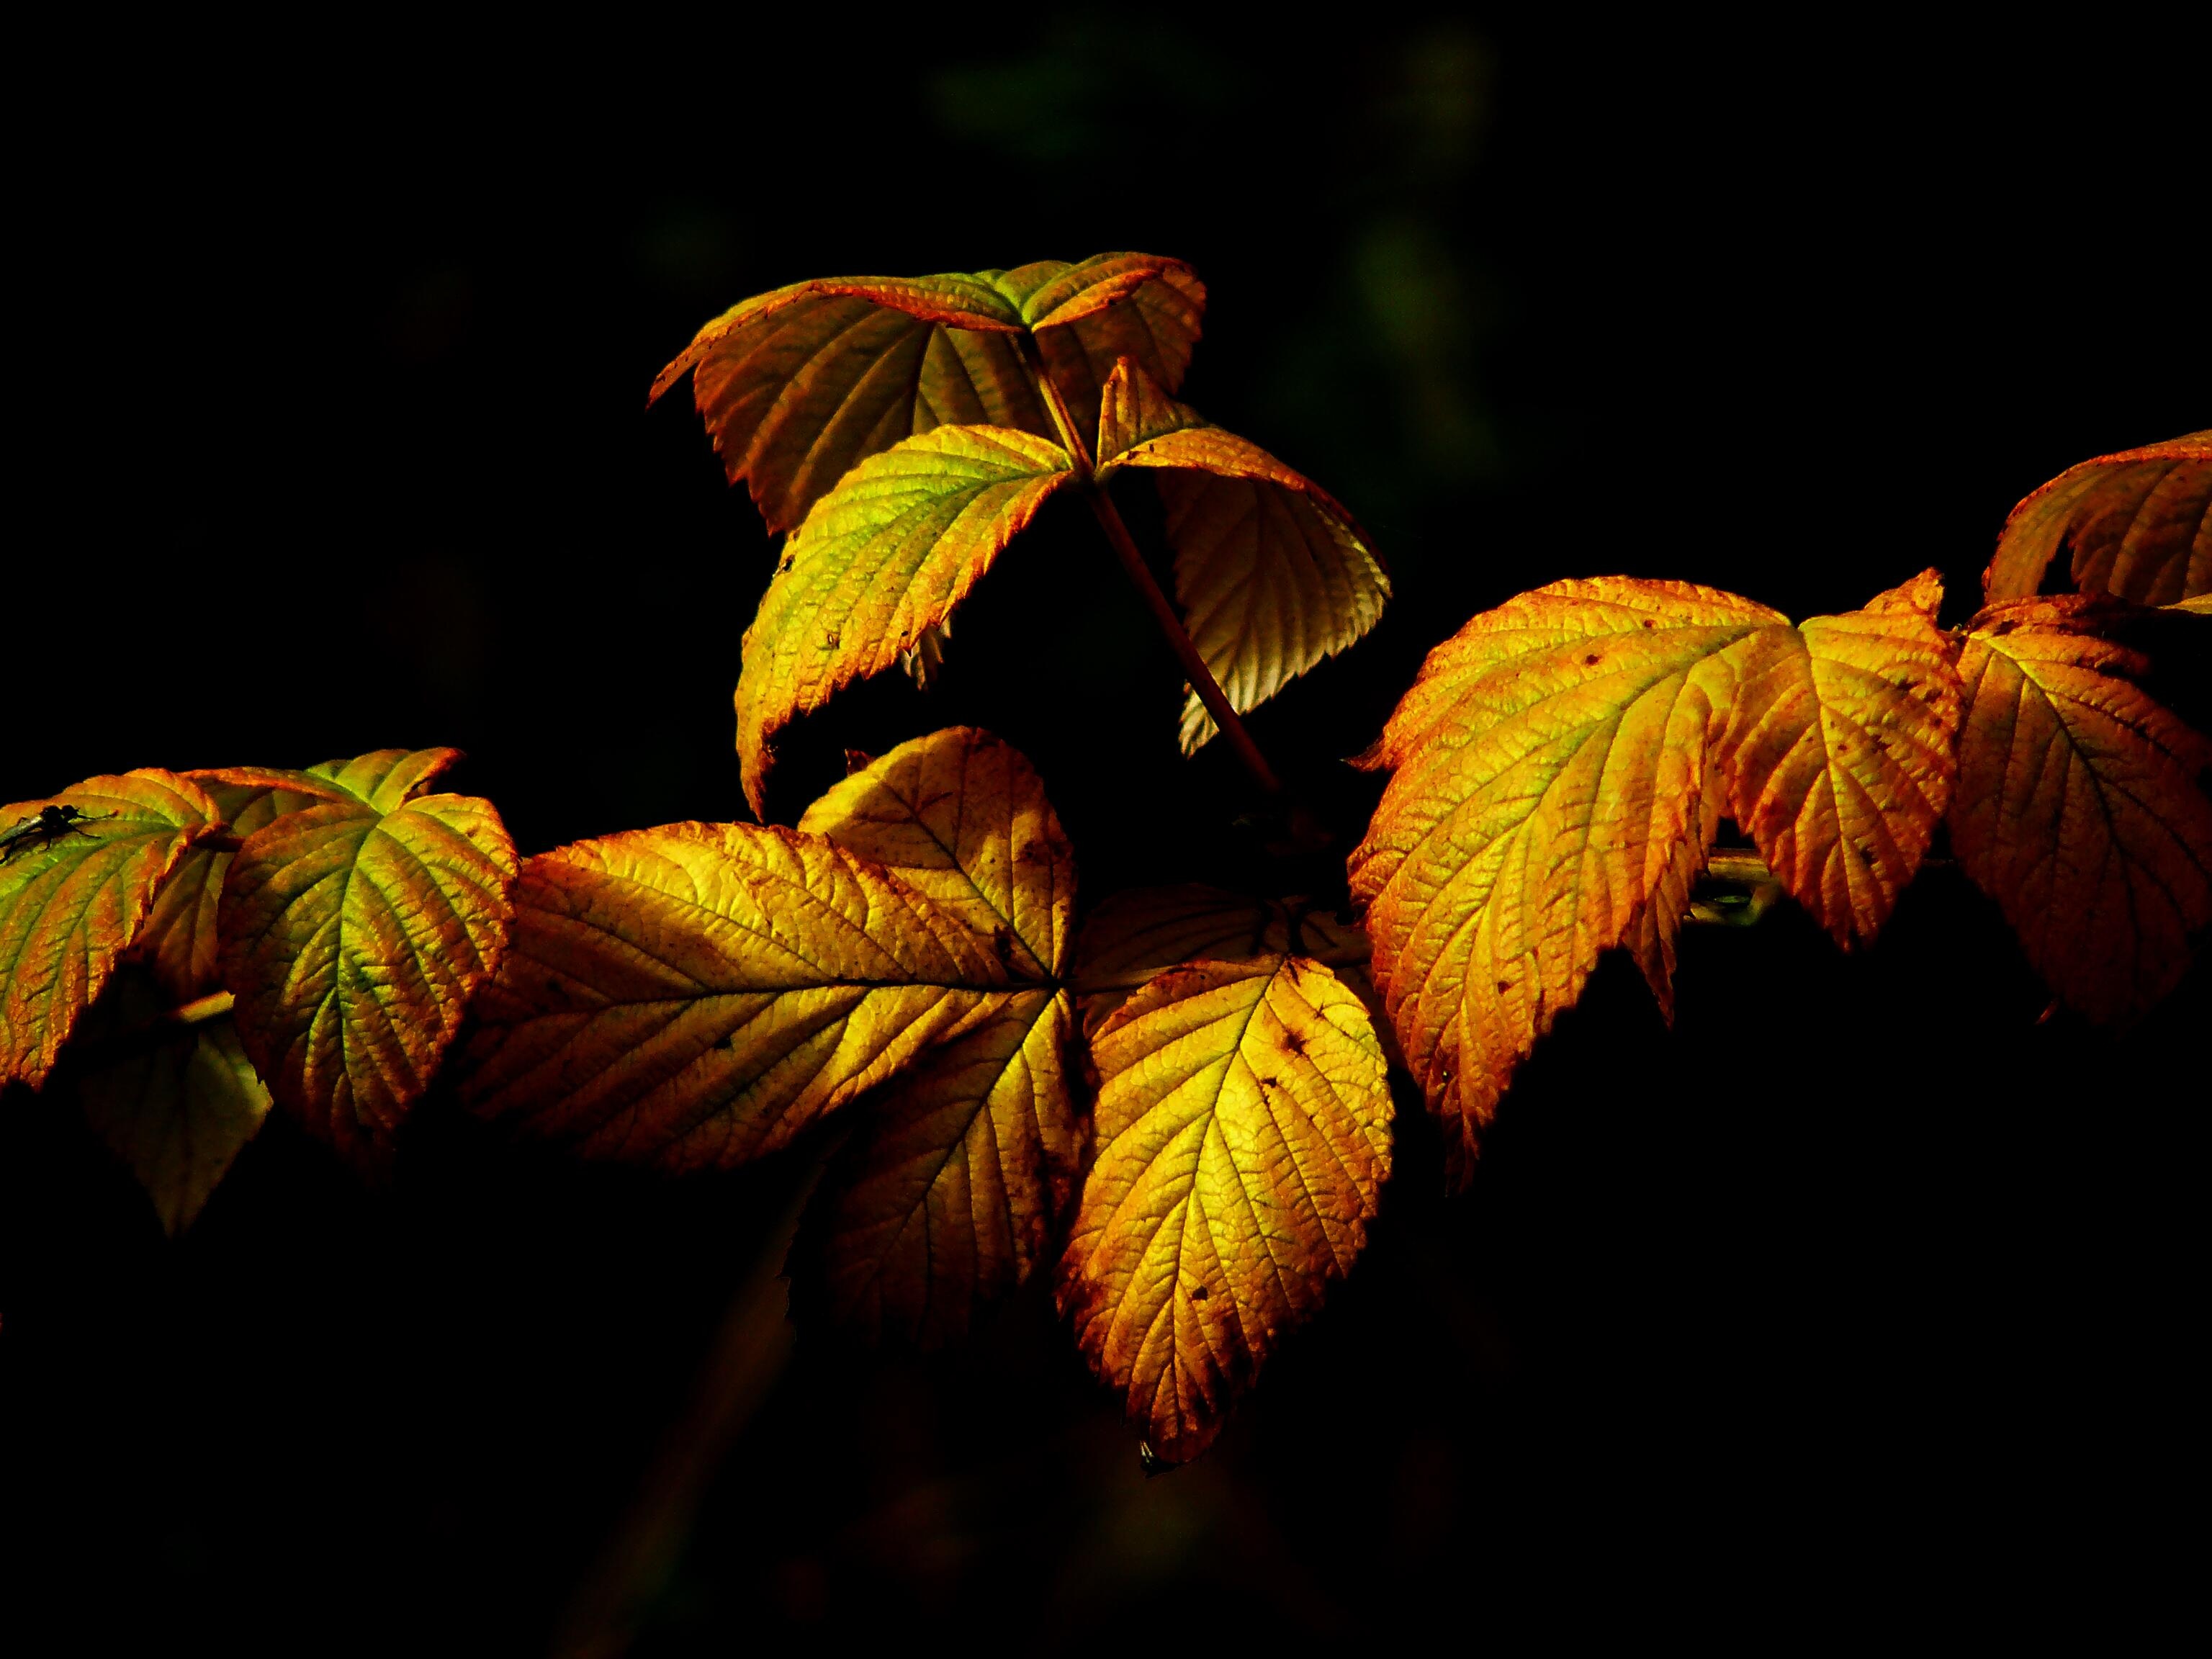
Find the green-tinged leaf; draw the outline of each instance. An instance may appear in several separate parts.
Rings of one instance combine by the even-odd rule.
[[[884,866],[992,941],[994,949],[1018,976],[1041,980],[1063,970],[1073,935],[1076,877],[1073,850],[1035,770],[1018,751],[986,731],[951,727],[901,745],[836,785],[809,808],[798,826]]]
[[[2036,595],[2054,558],[2063,547],[2070,552],[2069,582],[2081,594],[2104,593],[2151,605],[2166,605],[2212,592],[2212,429],[2077,464],[2024,499],[2009,516],[1984,580],[1984,598],[1993,602]]]
[[[1323,659],[1355,642],[1376,623],[1390,592],[1388,575],[1364,533],[1340,505],[1310,481],[1246,441],[1222,430],[1168,397],[1135,364],[1116,366],[1102,405],[1098,436],[1101,475],[1126,467],[1158,468],[1176,590],[1190,636],[1237,712],[1247,712]],[[1187,696],[1181,727],[1183,749],[1192,753],[1216,733],[1215,724],[1194,693]]]
[[[1133,993],[1162,970],[1198,959],[1242,960],[1272,955],[1299,955],[1328,963],[1356,988],[1364,984],[1369,951],[1367,938],[1358,925],[1343,923],[1305,898],[1265,899],[1199,884],[1128,890],[1109,897],[1083,925],[1076,945],[1073,984],[1085,1032],[1092,1035]]]
[[[580,842],[527,860],[516,894],[515,943],[504,969],[478,999],[465,1095],[481,1111],[577,1144],[585,1153],[690,1168],[734,1164],[783,1146],[811,1122],[993,1017],[1018,981],[986,937],[888,870],[820,836],[772,827],[683,823]]]
[[[51,1070],[77,1019],[100,993],[119,956],[133,943],[150,913],[161,886],[194,842],[216,830],[220,820],[216,805],[198,786],[174,774],[147,768],[121,775],[94,777],[53,796],[0,807],[0,836],[7,838],[0,869],[0,1086],[17,1079],[38,1086]],[[65,809],[74,821],[46,820],[47,808]],[[41,821],[54,822],[51,832],[35,828]]]
[[[1074,266],[1052,260],[1008,270],[915,278],[851,277],[800,283],[744,301],[707,326],[653,383],[655,399],[690,373],[696,404],[733,483],[746,482],[771,531],[790,528],[854,465],[904,439],[947,425],[992,425],[1049,438],[1054,427],[1023,357],[1019,336],[1034,327],[1045,360],[1075,408],[1095,409],[1098,386],[1118,353],[1135,356],[1171,386],[1179,384],[1197,332],[1204,289],[1181,263],[1145,255],[1103,255]]]
[[[166,1231],[173,1237],[189,1226],[246,1143],[258,1131],[271,1103],[226,1014],[179,1020],[157,979],[125,969],[85,1023],[86,1052],[69,1072],[89,1123],[144,1188]]]
[[[1101,1086],[1095,1115],[1097,1147],[1060,1270],[1059,1299],[1094,1370],[1126,1395],[1128,1415],[1164,1462],[1187,1462],[1212,1440],[1226,1412],[1289,1330],[1319,1309],[1328,1282],[1350,1271],[1389,1170],[1391,1104],[1382,1048],[1361,1000],[1317,962],[1277,956],[1240,963],[1199,962],[1155,976],[1109,1020],[1092,1043]]]
[[[1056,443],[1002,428],[942,427],[866,461],[816,506],[793,538],[744,640],[743,670],[736,696],[738,748],[746,795],[757,813],[763,813],[773,735],[797,715],[823,705],[837,689],[893,666],[928,628],[945,621],[1011,538],[1029,523],[1046,498],[1073,478],[1069,457]]]
[[[927,1349],[967,1333],[982,1310],[1024,1282],[1047,1252],[1073,1191],[1084,1143],[1084,1123],[1072,1100],[1063,1056],[1073,1017],[1066,992],[1041,988],[993,996],[965,1033],[930,1050],[914,1068],[866,1097],[857,1134],[840,1152],[802,1225],[791,1264],[794,1316],[837,1325],[869,1343],[895,1338]]]
[[[1965,872],[1998,902],[2039,975],[2069,1005],[2098,1021],[2124,1026],[2172,990],[2189,963],[2191,937],[2212,921],[2212,745],[2133,683],[2148,667],[2142,656],[2097,635],[2120,607],[2073,594],[1992,605],[1970,623],[1960,665],[1967,704],[1959,751],[1959,785],[1948,815],[1953,847]]]
[[[436,769],[421,757],[450,751],[424,751],[354,771],[344,787],[362,788],[367,799],[331,802],[278,818],[246,839],[227,876],[218,908],[221,976],[237,999],[236,1018],[242,1043],[277,1100],[347,1152],[368,1156],[394,1131],[434,1076],[474,991],[495,972],[507,948],[517,861],[508,834],[489,801],[455,794],[408,795]]]

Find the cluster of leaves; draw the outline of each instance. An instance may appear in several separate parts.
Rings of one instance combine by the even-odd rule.
[[[392,750],[305,770],[137,771],[0,811],[0,1085],[69,1073],[89,1115],[180,1228],[274,1101],[370,1167],[444,1063],[473,1110],[592,1156],[686,1170],[738,1165],[806,1138],[828,1158],[791,1250],[794,1312],[866,1340],[942,1344],[1045,1265],[1082,1351],[1166,1462],[1200,1451],[1272,1351],[1356,1260],[1391,1167],[1392,1065],[1424,1091],[1462,1181],[1515,1070],[1613,946],[1628,950],[1669,1008],[1677,941],[1726,819],[1757,848],[1731,861],[1800,902],[1846,950],[1875,938],[1938,838],[2001,907],[2057,995],[2094,1018],[2124,1025],[2173,986],[2212,910],[2212,746],[2151,697],[2118,629],[2149,603],[2203,611],[2212,584],[2212,434],[2076,467],[2023,502],[2006,527],[1977,617],[1945,631],[1932,571],[1847,614],[1802,622],[1708,587],[1616,578],[1553,582],[1481,615],[1435,650],[1362,764],[1392,775],[1349,867],[1350,911],[1189,886],[1120,893],[1079,916],[1074,853],[1030,763],[983,731],[941,730],[855,766],[796,825],[679,823],[585,841],[520,861],[489,802],[427,791],[456,755]],[[789,538],[745,643],[737,701],[744,786],[760,811],[777,732],[842,686],[902,660],[925,678],[954,607],[1050,494],[1079,490],[1193,677],[1182,742],[1192,750],[1295,676],[1371,627],[1389,583],[1350,514],[1307,480],[1176,402],[1204,292],[1177,261],[1116,254],[965,276],[809,282],[744,302],[704,330],[654,391],[686,375],[727,468]],[[1155,476],[1164,499],[1176,605],[1154,584],[1104,485],[1124,469]],[[2075,592],[2039,592],[2063,550]]]

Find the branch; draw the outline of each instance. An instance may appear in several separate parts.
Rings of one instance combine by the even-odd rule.
[[[1255,743],[1156,579],[1108,493],[1094,475],[1094,461],[1036,348],[1033,337],[1022,336],[1025,364],[1051,412],[1062,445],[1074,459],[1091,507],[1116,556],[1175,653],[1188,682],[1251,776],[1270,795],[1282,795],[1285,787]]]

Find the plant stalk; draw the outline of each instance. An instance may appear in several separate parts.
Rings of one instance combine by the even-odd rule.
[[[1284,794],[1284,786],[1249,734],[1161,587],[1103,483],[1096,477],[1093,459],[1042,360],[1032,336],[1021,337],[1024,359],[1032,378],[1052,415],[1060,441],[1073,458],[1092,512],[1116,556],[1172,648],[1191,686],[1252,778],[1269,796]]]

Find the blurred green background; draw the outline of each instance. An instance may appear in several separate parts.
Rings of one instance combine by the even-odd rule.
[[[816,274],[954,270],[1133,247],[1188,258],[1212,292],[1187,398],[1328,486],[1374,532],[1398,586],[1382,628],[1255,716],[1256,738],[1349,845],[1376,789],[1339,762],[1370,741],[1426,650],[1479,609],[1558,576],[1623,573],[1713,581],[1802,614],[1848,608],[1934,563],[1961,618],[2008,506],[2070,462],[2212,422],[2198,52],[2181,39],[1931,31],[1923,22],[1388,10],[1347,19],[1042,12],[887,29],[855,13],[612,33],[549,21],[495,40],[389,19],[283,42],[218,22],[165,38],[67,41],[20,66],[18,527],[0,564],[10,705],[0,800],[134,765],[299,764],[386,744],[459,744],[526,850],[651,822],[742,816],[727,699],[772,548],[679,398],[646,414],[646,385],[704,319],[745,295]],[[9,1606],[88,1652],[125,1633],[299,1653],[631,1651],[668,1656],[866,1637],[1077,1654],[1199,1641],[1335,1646],[1435,1631],[1451,1642],[1617,1621],[1796,1642],[1844,1626],[2150,1617],[2185,1540],[2137,1516],[2139,1491],[2179,1504],[2198,1475],[2203,973],[2126,1046],[2055,1019],[1990,906],[1931,874],[1872,952],[1846,963],[1797,915],[1687,942],[1674,1033],[1615,963],[1516,1085],[1474,1193],[1450,1203],[1416,1109],[1368,1258],[1200,1463],[1155,1480],[1037,1292],[953,1354],[871,1357],[781,1333],[758,1272],[800,1161],[688,1182],[575,1166],[427,1102],[388,1192],[371,1194],[290,1124],[272,1121],[179,1244],[61,1101],[0,1103],[0,1375]],[[1227,755],[1175,755],[1178,676],[1081,514],[1049,513],[962,613],[939,690],[870,686],[798,732],[771,806],[789,820],[855,747],[972,720],[1033,755],[1076,838],[1086,893],[1188,877],[1326,891],[1341,867],[1267,860]],[[624,1516],[673,1434],[655,1547]]]

